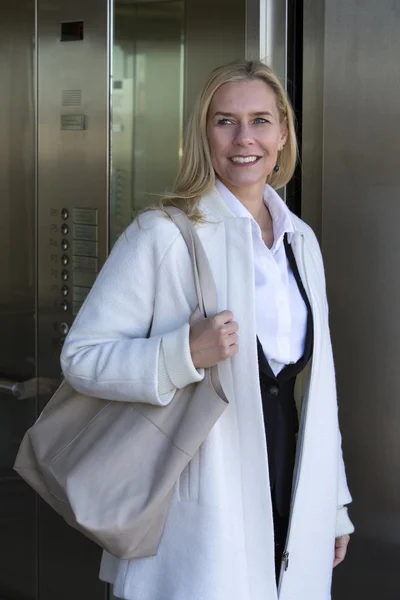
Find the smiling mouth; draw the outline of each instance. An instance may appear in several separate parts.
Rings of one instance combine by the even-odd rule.
[[[238,165],[249,165],[254,164],[259,161],[261,157],[253,155],[249,155],[251,156],[236,156],[230,157],[230,161]]]

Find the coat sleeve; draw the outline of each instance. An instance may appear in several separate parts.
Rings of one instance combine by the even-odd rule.
[[[344,535],[349,535],[353,533],[355,529],[350,519],[348,514],[348,510],[346,506],[341,506],[338,508],[337,517],[335,537],[340,537]]]
[[[337,432],[339,437],[338,444],[339,453],[338,462],[338,467],[339,471],[338,476],[338,508],[336,528],[336,538],[346,534],[350,534],[354,532],[354,527],[349,517],[347,507],[346,505],[352,503],[352,498],[347,483],[342,448],[342,441],[340,431]]]
[[[82,393],[111,400],[142,402],[158,405],[168,404],[177,389],[202,379],[205,374],[196,370],[191,360],[189,342],[189,323],[162,335],[148,337],[152,322],[158,272],[170,248],[179,235],[175,226],[164,219],[163,224],[151,227],[139,227],[137,221],[119,238],[82,307],[65,341],[61,356],[61,365],[65,377],[76,390]]]

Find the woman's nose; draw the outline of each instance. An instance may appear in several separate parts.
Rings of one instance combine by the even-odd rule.
[[[234,142],[240,145],[247,145],[252,143],[253,141],[250,128],[247,124],[241,124],[236,127]]]

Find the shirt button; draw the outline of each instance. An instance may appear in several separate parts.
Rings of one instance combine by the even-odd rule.
[[[275,385],[270,385],[267,389],[267,393],[269,396],[276,397],[278,396],[280,392],[279,388]]]

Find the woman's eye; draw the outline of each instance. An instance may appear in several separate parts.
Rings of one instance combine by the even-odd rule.
[[[218,120],[217,124],[219,125],[223,125],[230,124],[231,122],[230,120],[225,118],[226,119],[222,119]]]
[[[258,124],[262,124],[269,123],[269,121],[267,119],[259,117],[254,120],[254,123]]]

